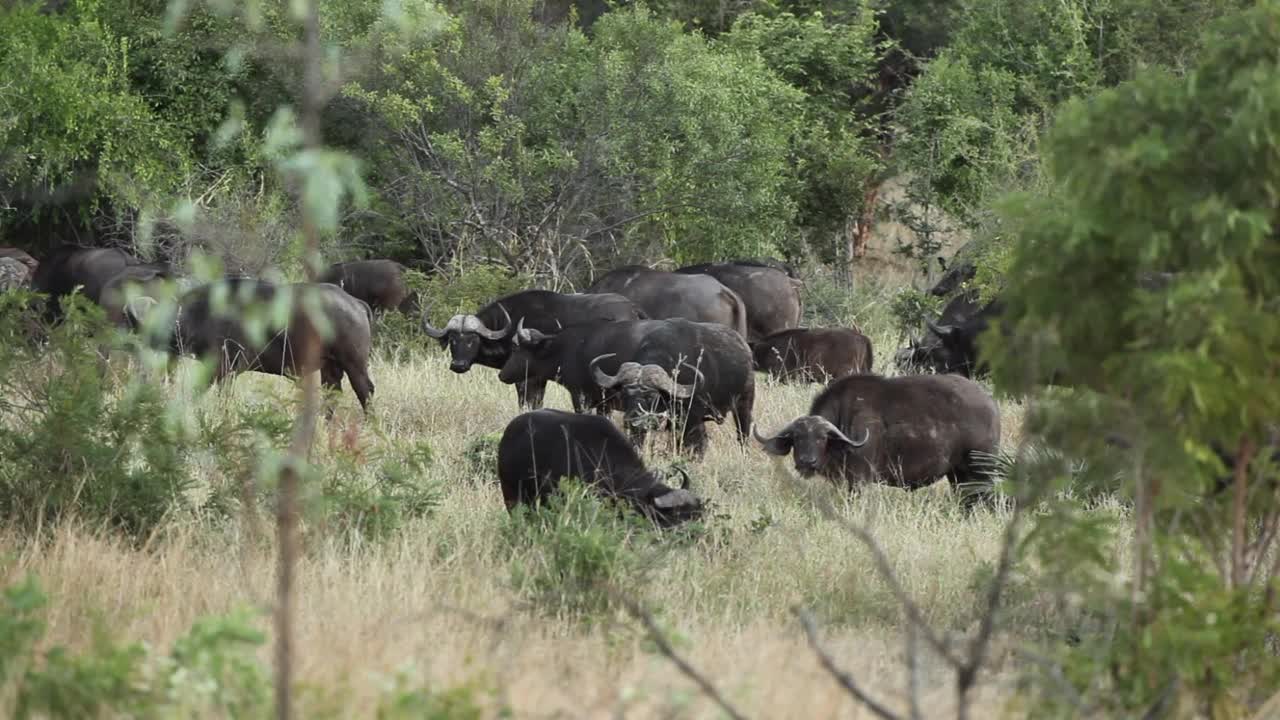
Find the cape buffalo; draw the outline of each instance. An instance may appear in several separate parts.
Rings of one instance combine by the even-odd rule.
[[[659,322],[646,330],[630,356],[610,353],[592,360],[591,367],[598,384],[605,390],[621,389],[626,424],[637,441],[642,442],[646,431],[658,429],[662,423],[683,425],[683,448],[699,457],[705,452],[706,436],[705,421],[723,423],[726,413],[733,412],[740,441],[746,444],[754,399],[754,377],[749,349],[741,336],[721,325],[674,319]],[[615,374],[605,373],[598,363],[611,356],[623,361]]]
[[[784,381],[823,382],[853,374],[871,373],[873,358],[871,340],[856,330],[842,328],[822,329],[797,328],[779,332],[751,345],[755,369],[765,372]]]
[[[353,296],[365,302],[375,311],[397,309],[406,312],[416,312],[416,299],[411,292],[404,278],[405,266],[395,261],[384,259],[370,259],[333,264],[317,278],[317,282],[329,283],[337,285]]]
[[[981,303],[977,290],[970,289],[954,296],[946,305],[936,321],[926,322],[926,331],[922,337],[910,341],[907,347],[900,350],[894,356],[895,366],[902,372],[917,372],[922,369],[938,372],[952,372],[946,368],[963,365],[959,359],[950,357],[950,352],[944,348],[943,339],[935,332],[934,328],[954,328],[965,323],[980,312],[985,306]]]
[[[100,293],[99,303],[103,308],[109,321],[119,327],[137,327],[137,319],[129,312],[127,307],[132,295],[141,295],[151,297],[164,296],[161,286],[172,281],[168,272],[153,265],[131,265],[124,268],[104,284]],[[135,293],[130,292],[131,287],[136,289]]]
[[[425,333],[450,349],[452,360],[450,369],[457,373],[466,373],[474,363],[501,370],[511,354],[512,334],[517,326],[549,333],[580,324],[598,321],[630,320],[644,317],[643,313],[628,299],[620,295],[603,293],[587,294],[563,294],[547,290],[526,290],[502,297],[482,308],[473,315],[454,315],[442,329],[431,326],[425,313],[422,320]],[[523,407],[541,407],[545,390],[546,379],[517,382],[517,401]]]
[[[597,280],[587,291],[594,293],[617,293],[630,299],[640,307],[647,317],[654,319],[681,318],[696,322],[718,323],[729,327],[747,337],[747,310],[742,298],[714,278],[706,275],[691,275],[653,270],[640,266],[627,266],[612,271]]]
[[[499,373],[499,379],[506,384],[555,381],[567,389],[577,412],[592,411],[603,414],[612,409],[622,409],[618,393],[601,387],[596,383],[590,363],[594,358],[610,355],[601,359],[597,366],[606,373],[616,373],[620,367],[622,358],[630,357],[648,332],[666,322],[655,320],[625,320],[621,321],[601,321],[571,326],[553,334],[519,326],[514,336],[511,355]]]
[[[677,273],[692,275],[706,275],[714,278],[738,295],[744,303],[747,313],[747,338],[749,342],[757,341],[784,330],[799,327],[802,313],[802,304],[800,294],[801,282],[790,277],[785,271],[749,261],[734,261],[695,265],[677,269]]]
[[[165,265],[157,263],[146,263],[126,252],[115,248],[82,248],[71,246],[63,246],[56,249],[46,258],[40,262],[32,282],[34,289],[49,296],[48,314],[52,319],[60,316],[60,299],[81,287],[83,295],[96,303],[101,303],[103,289],[110,280],[128,268],[147,268],[167,277],[170,271]]]
[[[250,371],[293,377],[319,369],[323,387],[340,390],[344,372],[365,412],[375,387],[368,374],[372,313],[368,305],[331,284],[319,283],[274,284],[250,278],[232,278],[195,288],[181,295],[172,332],[168,333],[168,349],[175,354],[187,354],[216,361],[215,381],[237,372]],[[300,366],[299,349],[305,342],[319,342],[320,352],[316,365]],[[250,315],[260,318],[265,330],[263,337],[254,338],[245,319]],[[284,301],[291,304],[283,325],[270,320]],[[317,326],[307,308],[314,308],[329,327]]]
[[[792,452],[796,470],[806,478],[818,473],[837,483],[843,481],[850,488],[876,480],[907,489],[921,488],[944,474],[964,493],[967,504],[978,494],[966,492],[964,486],[976,482],[990,483],[975,453],[995,454],[1000,440],[1000,412],[992,396],[974,381],[954,375],[920,375],[889,378],[872,375],[854,375],[835,381],[814,398],[808,415],[796,419],[772,437],[755,436],[767,453],[782,456]]]
[[[537,504],[542,498],[557,492],[561,477],[575,477],[603,496],[620,498],[664,528],[699,518],[703,511],[703,503],[688,490],[688,476],[681,472],[685,480],[677,490],[664,484],[654,472],[646,469],[637,451],[611,421],[599,416],[575,414],[557,410],[543,409],[520,414],[506,426],[498,447],[498,469],[505,505],[510,512],[519,504]]]

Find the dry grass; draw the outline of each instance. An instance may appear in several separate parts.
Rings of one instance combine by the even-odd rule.
[[[647,642],[636,624],[620,612],[591,625],[529,611],[510,585],[511,548],[500,535],[507,518],[494,477],[470,477],[462,453],[477,436],[501,431],[517,411],[513,391],[483,367],[456,377],[438,354],[379,361],[372,370],[377,386],[374,420],[364,423],[348,391],[336,420],[321,424],[317,459],[323,463],[332,443],[377,443],[406,438],[427,440],[436,458],[426,479],[445,487],[441,507],[383,544],[356,547],[312,532],[298,570],[297,666],[305,716],[368,717],[392,674],[404,669],[416,684],[444,687],[471,682],[488,683],[519,717],[716,717],[718,711]],[[693,468],[694,490],[716,504],[711,531],[694,543],[664,552],[636,594],[677,640],[678,648],[751,717],[868,718],[819,667],[789,609],[798,603],[814,611],[833,653],[863,684],[891,705],[902,707],[906,679],[900,614],[863,548],[821,514],[785,467],[756,449],[741,450],[729,424],[713,428],[709,456]],[[249,605],[261,612],[260,628],[268,631],[274,566],[268,543],[246,540],[239,527],[190,517],[141,550],[86,528],[63,527],[39,545],[7,533],[0,538],[6,583],[32,571],[51,597],[49,642],[83,647],[91,620],[101,618],[122,636],[165,649],[200,616]],[[974,576],[995,558],[1005,515],[992,510],[965,517],[942,484],[913,494],[875,487],[852,498],[813,480],[848,519],[869,525],[910,592],[936,627],[959,634],[971,630],[978,611]],[[290,398],[287,381],[244,375],[227,389],[196,398],[178,381],[171,390],[186,408],[229,408],[264,394]],[[780,386],[761,380],[755,418],[765,429],[775,428],[804,411],[817,386]],[[945,715],[952,699],[949,675],[939,661],[922,656],[919,679],[927,718]],[[1011,695],[1002,658],[984,678],[974,716],[993,717]],[[1018,616],[1029,619],[1051,612],[1035,598],[1022,598]],[[1005,438],[1019,434],[1020,409],[1007,407]],[[557,387],[547,395],[551,407],[569,407],[567,395]],[[998,659],[1010,638],[997,641]],[[667,462],[659,447],[653,462]]]

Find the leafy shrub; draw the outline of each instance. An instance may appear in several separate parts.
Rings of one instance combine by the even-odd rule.
[[[97,348],[110,348],[117,337],[98,306],[78,295],[64,300],[66,317],[59,325],[41,329],[48,341],[41,348],[27,342],[8,342],[0,350],[0,516],[28,531],[73,514],[91,522],[101,522],[139,538],[150,533],[173,511],[186,506],[185,493],[194,485],[187,460],[190,438],[170,410],[158,387],[144,384],[117,385],[104,369]],[[38,318],[29,296],[0,296],[0,337],[17,337]]]
[[[486,695],[496,695],[494,689],[481,682],[470,682],[443,689],[411,686],[407,672],[400,672],[395,678],[393,683],[378,705],[375,716],[379,720],[478,720],[485,715],[481,698]],[[511,717],[510,709],[503,706],[498,711],[498,717]]]
[[[487,479],[496,477],[498,469],[498,449],[502,436],[502,432],[494,432],[479,437],[470,442],[464,451],[464,458],[467,470],[467,476],[474,481],[481,482]]]
[[[320,500],[323,508],[325,524],[346,536],[372,541],[385,540],[399,530],[407,521],[427,516],[440,504],[441,490],[437,484],[423,482],[422,478],[432,459],[430,448],[423,442],[393,444],[384,449],[342,446],[335,452],[332,469],[324,476]]]
[[[43,652],[36,650],[46,628],[41,614],[48,601],[32,578],[4,590],[0,615],[0,682],[6,691],[0,697],[13,699],[12,717],[82,718],[102,716],[157,717],[193,716],[215,711],[237,717],[262,716],[269,706],[268,684],[265,673],[252,654],[264,636],[250,626],[247,614],[198,619],[187,635],[176,641],[170,654],[151,663],[156,671],[148,672],[148,650],[136,643],[123,644],[113,639],[101,623],[95,629],[91,648],[79,653],[58,645]]]
[[[941,309],[942,299],[910,287],[903,287],[893,297],[890,308],[898,332],[905,336],[915,336],[923,330],[926,320],[936,318]]]
[[[596,493],[576,479],[561,479],[559,492],[537,507],[520,506],[503,527],[503,537],[514,553],[510,565],[511,581],[516,590],[540,609],[553,614],[562,613],[588,620],[618,606],[616,592],[632,592],[641,587],[649,566],[637,551],[644,547],[643,538],[654,538],[653,526],[639,514],[615,502],[601,499]]]
[[[520,274],[514,274],[499,266],[490,264],[474,264],[460,270],[452,270],[430,277],[421,284],[420,298],[422,307],[427,311],[433,324],[442,327],[453,314],[460,313],[473,313],[481,307],[504,295],[533,287],[534,283],[531,277]]]

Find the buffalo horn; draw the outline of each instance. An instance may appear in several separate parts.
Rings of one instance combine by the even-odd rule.
[[[686,470],[682,467],[677,466],[673,469],[682,477],[680,489],[684,490],[688,490],[690,483],[690,477]]]
[[[783,436],[788,433],[791,428],[790,424],[771,437],[765,437],[761,436],[757,427],[753,422],[752,427],[752,433],[754,438],[761,444],[766,444]]]
[[[428,318],[429,308],[424,311],[422,317],[422,323],[424,331],[428,336],[434,339],[440,339],[452,331],[456,331],[460,329],[464,317],[460,315],[455,315],[449,320],[444,329],[440,329],[431,325]]]
[[[512,322],[509,314],[503,305],[499,304],[498,306],[505,316],[506,322],[503,328],[499,330],[493,330],[487,327],[482,321],[478,321],[475,332],[485,338],[491,340],[499,340],[505,337],[511,332],[512,326]]]
[[[660,366],[655,364],[642,366],[640,379],[643,384],[667,393],[676,398],[686,399],[694,395],[695,385],[688,385],[680,384],[676,381],[674,373],[670,373]]]
[[[597,367],[597,363],[603,359],[616,356],[616,353],[607,353],[596,357],[588,364],[598,385],[603,388],[611,388],[618,383],[618,375],[611,376],[605,373]]]
[[[926,324],[929,329],[940,338],[944,338],[950,335],[954,331],[954,327],[949,325],[945,326],[940,326],[931,321],[926,320]]]
[[[548,336],[536,329],[525,329],[523,326],[524,317],[522,317],[517,324],[515,332],[515,341],[516,345],[535,343],[545,340]]]
[[[827,420],[828,431],[833,434],[839,439],[855,449],[863,446],[869,441],[870,429],[865,427],[863,438],[859,441],[853,441],[838,428]]]

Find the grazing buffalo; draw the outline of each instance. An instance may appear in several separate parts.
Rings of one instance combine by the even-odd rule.
[[[164,294],[163,285],[172,282],[168,272],[153,265],[128,265],[103,285],[98,302],[103,308],[109,321],[118,327],[137,327],[137,318],[132,315],[128,307],[131,298],[130,287],[137,290],[132,294],[155,298]]]
[[[742,298],[713,277],[660,271],[638,266],[628,266],[611,271],[597,280],[587,291],[594,293],[617,293],[630,299],[638,305],[648,318],[657,319],[681,318],[695,322],[719,323],[736,331],[745,338],[747,334],[747,310]]]
[[[952,298],[943,309],[937,320],[926,324],[926,332],[922,337],[911,341],[906,348],[899,350],[895,355],[895,365],[901,372],[916,372],[923,369],[938,372],[954,372],[948,368],[964,365],[961,357],[952,357],[950,351],[944,347],[943,338],[936,333],[934,328],[950,329],[963,325],[984,309],[976,290],[966,290]]]
[[[853,487],[876,480],[907,489],[924,487],[945,474],[957,488],[979,481],[990,482],[982,468],[983,460],[974,453],[995,454],[1000,440],[1000,412],[992,396],[972,380],[953,375],[920,375],[889,378],[872,375],[852,375],[836,381],[816,396],[807,415],[796,419],[772,437],[755,436],[769,454],[782,456],[792,452],[797,472],[806,477],[818,474]],[[967,503],[977,494],[966,492]]]
[[[103,290],[107,283],[127,268],[144,268],[152,270],[161,275],[168,276],[170,272],[165,265],[157,263],[146,263],[126,252],[115,248],[82,248],[71,246],[63,246],[56,249],[39,264],[32,282],[34,290],[49,295],[48,315],[52,318],[60,317],[60,299],[81,287],[83,295],[96,303],[101,303]]]
[[[939,343],[930,347],[922,355],[922,365],[940,373],[953,373],[969,377],[975,377],[987,373],[986,363],[980,360],[977,339],[1001,313],[1004,307],[996,300],[984,305],[981,310],[961,322],[950,325],[942,325],[932,322],[928,323],[929,330],[939,339]]]
[[[754,343],[774,334],[800,325],[802,306],[800,294],[801,282],[789,276],[786,271],[750,261],[734,261],[695,265],[677,269],[677,273],[693,275],[706,275],[714,278],[741,297],[747,312],[747,340]]]
[[[467,372],[475,363],[497,369],[503,368],[511,354],[514,330],[517,326],[548,333],[576,325],[600,321],[617,321],[644,318],[643,314],[630,300],[620,295],[603,293],[587,294],[563,294],[547,290],[526,290],[502,297],[482,308],[473,315],[454,315],[443,329],[432,327],[424,313],[423,320],[424,332],[450,350],[452,359],[450,369],[457,373]],[[517,381],[517,400],[522,407],[541,408],[547,380]]]
[[[365,302],[375,311],[398,309],[407,313],[417,312],[416,299],[407,284],[404,275],[406,267],[395,261],[384,259],[370,259],[333,264],[317,278],[317,282],[336,284],[349,294]]]
[[[622,361],[618,358],[631,357],[647,333],[666,322],[658,320],[623,320],[594,322],[568,327],[552,334],[519,326],[514,336],[511,355],[499,373],[499,379],[506,384],[556,382],[567,389],[577,412],[593,411],[602,415],[613,409],[622,409],[619,393],[600,387],[596,382],[591,365],[593,359],[606,355],[611,355],[600,360],[597,367],[608,373],[617,373]]]
[[[368,374],[372,313],[368,305],[331,284],[313,283],[278,285],[250,278],[234,278],[195,288],[181,295],[173,329],[168,335],[168,349],[175,354],[187,354],[216,361],[215,380],[220,380],[230,374],[245,371],[295,377],[319,369],[323,387],[340,390],[344,373],[366,413],[375,387]],[[312,364],[304,365],[299,349],[309,342],[319,342],[319,356]],[[246,315],[252,314],[266,321],[264,336],[255,338],[247,328]],[[292,304],[283,326],[269,321],[276,313],[271,309],[286,301]],[[329,327],[317,326],[307,308],[317,311]]]
[[[682,447],[699,457],[705,452],[706,438],[705,421],[723,422],[727,413],[733,413],[740,440],[745,444],[751,420],[754,397],[754,376],[749,348],[741,336],[721,325],[674,319],[659,322],[647,329],[629,356],[611,352],[592,360],[591,368],[598,385],[606,391],[620,391],[626,424],[637,441],[642,442],[646,432],[671,423],[683,426]],[[621,360],[617,373],[609,374],[600,369],[599,362],[611,357]]]
[[[703,503],[688,490],[688,476],[681,472],[684,479],[680,488],[669,487],[653,472],[646,469],[637,451],[611,421],[599,416],[575,414],[557,410],[543,409],[520,414],[506,426],[498,447],[498,471],[505,503],[509,512],[521,504],[536,504],[545,497],[557,492],[561,477],[575,477],[603,496],[622,499],[663,528],[699,518],[703,512]]]
[[[779,332],[751,345],[754,367],[784,381],[823,382],[853,374],[871,373],[873,361],[872,345],[867,337],[856,330],[840,328],[824,329],[799,328]]]

